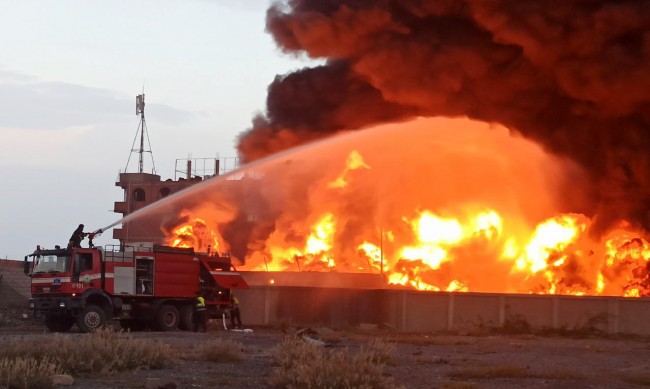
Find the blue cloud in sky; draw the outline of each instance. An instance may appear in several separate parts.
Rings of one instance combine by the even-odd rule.
[[[0,127],[22,128],[34,130],[46,130],[77,126],[132,122],[135,114],[135,96],[130,96],[107,89],[103,89],[62,82],[45,81],[26,75],[0,70]],[[157,118],[171,124],[181,124],[190,122],[200,114],[175,108],[167,105],[147,103],[145,112],[154,111]]]

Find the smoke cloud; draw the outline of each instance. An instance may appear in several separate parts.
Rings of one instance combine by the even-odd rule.
[[[646,228],[650,223],[650,50],[650,1],[638,0],[595,1],[417,0],[291,0],[273,5],[267,12],[267,28],[283,51],[325,60],[324,65],[276,77],[269,87],[266,113],[254,119],[252,128],[240,136],[238,148],[242,159],[251,161],[284,149],[338,132],[381,123],[405,120],[417,116],[466,116],[472,119],[498,123],[537,142],[550,152],[571,158],[585,169],[590,177],[594,201],[587,213],[596,216],[601,229],[621,217]]]

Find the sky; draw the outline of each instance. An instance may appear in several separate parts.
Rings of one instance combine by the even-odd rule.
[[[38,246],[52,248],[55,244],[65,245],[74,229],[82,222],[90,232],[121,219],[113,210],[113,203],[123,199],[122,189],[115,186],[119,172],[137,170],[138,155],[133,153],[127,166],[139,122],[135,112],[135,97],[144,90],[146,97],[145,117],[156,172],[164,179],[175,177],[175,160],[189,158],[236,157],[235,144],[237,135],[250,127],[254,114],[264,110],[267,88],[275,76],[308,66],[308,61],[281,53],[265,29],[265,13],[270,3],[266,0],[82,0],[39,1],[35,0],[0,0],[0,146],[0,259],[21,259]],[[99,245],[117,243],[109,230],[94,242]],[[151,173],[152,159],[145,154],[144,170]]]

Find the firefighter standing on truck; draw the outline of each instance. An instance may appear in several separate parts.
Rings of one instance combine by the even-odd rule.
[[[194,309],[194,314],[193,331],[198,332],[200,326],[202,332],[206,332],[207,330],[208,317],[207,316],[207,308],[205,304],[205,300],[202,296],[200,292],[197,292],[196,295]]]
[[[80,248],[81,246],[81,242],[87,234],[87,233],[83,232],[84,226],[83,224],[80,224],[70,237],[67,249],[76,248]]]

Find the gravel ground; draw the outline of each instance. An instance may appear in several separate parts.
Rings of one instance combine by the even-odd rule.
[[[338,340],[336,348],[356,349],[375,337],[384,338],[390,336],[397,340],[397,347],[384,373],[406,388],[448,388],[640,388],[650,384],[650,342],[644,339],[547,337],[528,335],[498,335],[466,336],[442,334],[399,334],[388,332],[365,332],[356,330],[340,332],[320,328],[319,333]],[[274,370],[269,350],[284,339],[285,333],[279,329],[253,327],[253,333],[225,331],[214,323],[207,333],[169,332],[147,332],[131,333],[134,338],[157,340],[171,344],[178,352],[179,356],[168,369],[128,372],[109,377],[90,378],[76,377],[72,388],[143,388],[148,378],[160,378],[165,381],[174,380],[179,388],[220,388],[241,389],[269,387],[266,382]],[[235,363],[217,363],[198,360],[198,345],[218,337],[232,339],[244,344],[245,356],[243,361]],[[0,328],[1,338],[26,337],[44,334],[41,326],[24,324],[20,326]],[[73,332],[68,336],[81,336]]]

